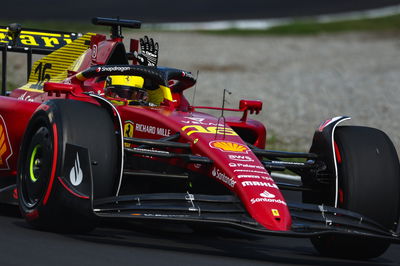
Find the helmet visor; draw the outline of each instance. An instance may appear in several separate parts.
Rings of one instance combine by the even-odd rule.
[[[108,88],[111,92],[111,97],[118,98],[122,98],[127,100],[142,101],[147,101],[148,99],[148,94],[146,90],[141,88],[125,86],[114,86]]]

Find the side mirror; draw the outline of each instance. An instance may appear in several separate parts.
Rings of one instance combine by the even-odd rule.
[[[254,100],[240,100],[239,107],[240,110],[243,111],[247,110],[250,111],[251,115],[254,111],[257,115],[262,109],[262,101]]]
[[[43,88],[44,91],[48,93],[51,97],[54,92],[58,98],[59,97],[61,93],[70,93],[76,90],[79,86],[74,84],[59,83],[49,82],[45,82]]]
[[[240,110],[244,112],[242,117],[241,120],[242,121],[246,121],[247,119],[247,114],[249,110],[252,115],[253,113],[258,114],[262,109],[262,101],[256,100],[240,100],[239,107]]]

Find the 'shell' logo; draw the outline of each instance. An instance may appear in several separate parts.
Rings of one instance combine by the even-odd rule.
[[[9,169],[8,160],[11,156],[12,155],[12,151],[11,147],[6,128],[4,120],[2,116],[0,116],[0,169]]]
[[[249,149],[249,148],[244,145],[238,143],[227,141],[212,141],[208,144],[213,148],[218,149],[224,152],[228,152],[247,153]]]

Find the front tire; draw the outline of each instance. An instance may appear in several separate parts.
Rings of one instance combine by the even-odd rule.
[[[96,225],[97,220],[91,208],[91,191],[90,187],[92,183],[90,175],[82,176],[82,169],[91,169],[93,184],[93,193],[95,198],[112,196],[115,191],[118,172],[118,143],[111,117],[105,109],[90,103],[71,100],[52,100],[46,103],[45,107],[34,114],[28,125],[22,142],[18,168],[18,175],[17,182],[19,206],[23,217],[34,227],[42,230],[74,232],[83,232],[92,230]],[[86,161],[82,158],[76,161],[78,165],[73,170],[68,168],[67,151],[71,150],[70,146],[87,151],[89,155]],[[70,176],[71,172],[84,179],[81,186],[76,186]]]
[[[335,137],[335,146],[338,169],[338,180],[337,207],[357,212],[379,223],[389,230],[396,231],[399,215],[400,199],[399,195],[400,187],[400,172],[398,156],[392,142],[384,132],[373,128],[354,126],[345,126],[336,128]],[[377,257],[384,253],[390,245],[389,241],[364,238],[330,235],[317,237],[311,239],[314,246],[322,255],[356,259],[367,259]]]

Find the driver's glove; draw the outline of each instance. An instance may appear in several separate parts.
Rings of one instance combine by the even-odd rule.
[[[145,37],[140,39],[140,48],[141,52],[140,54],[135,52],[134,55],[137,59],[140,65],[151,66],[157,66],[158,60],[158,54],[159,46],[157,42],[155,43],[153,39],[154,38],[148,38],[146,35]]]

